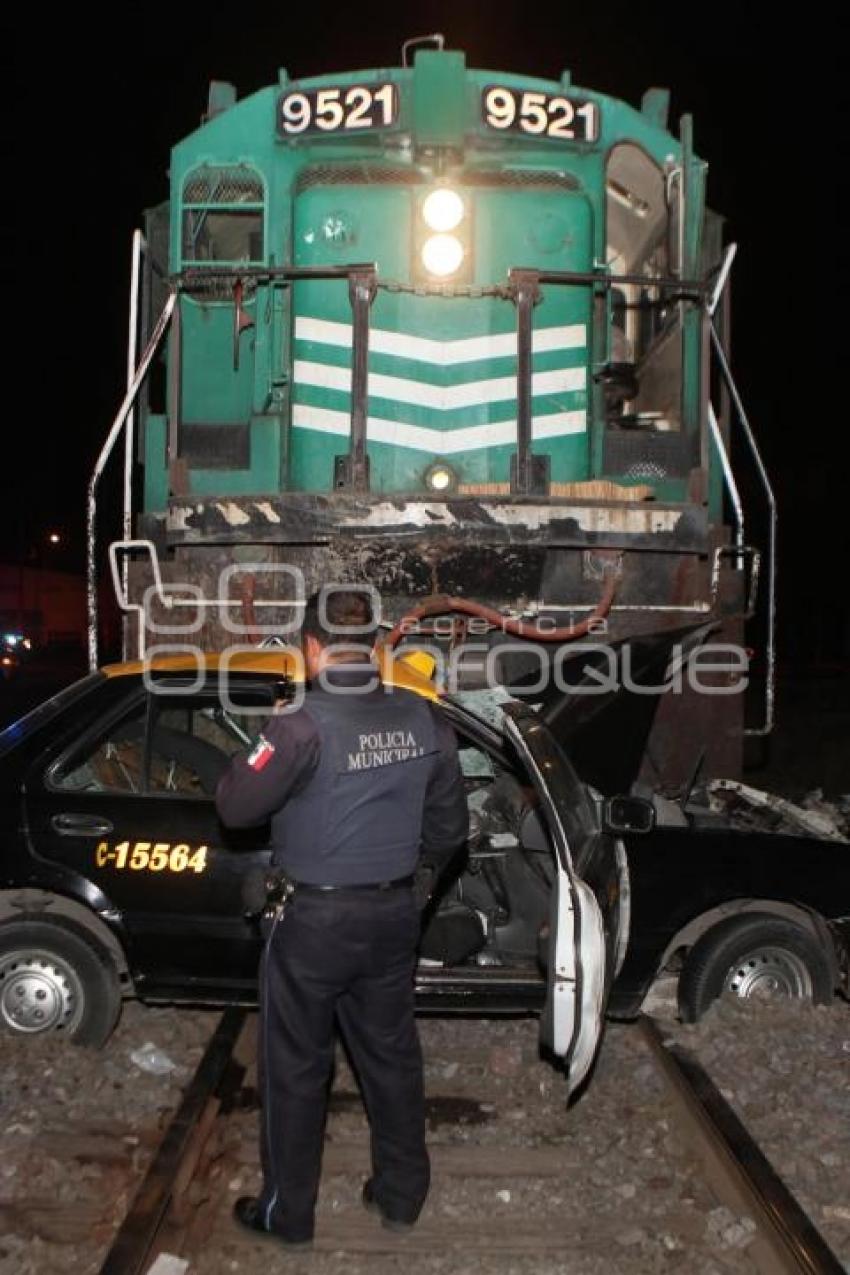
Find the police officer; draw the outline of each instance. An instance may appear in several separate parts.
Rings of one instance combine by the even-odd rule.
[[[381,684],[368,650],[374,631],[369,595],[361,590],[334,590],[308,600],[301,639],[309,685],[300,708],[273,717],[250,755],[236,757],[218,785],[217,806],[223,823],[240,828],[271,818],[273,861],[295,885],[268,938],[261,977],[260,1075],[262,1092],[261,1139],[264,1180],[260,1196],[237,1199],[234,1217],[252,1231],[272,1234],[290,1247],[308,1247],[312,1240],[327,1098],[334,1053],[334,1021],[338,1023],[353,1061],[371,1126],[372,1172],[363,1189],[363,1201],[390,1229],[405,1230],[416,1221],[429,1188],[421,1050],[414,1018],[413,984],[423,879],[432,881],[467,838],[468,816],[454,733],[438,711],[419,696]],[[339,636],[346,630],[360,633],[356,640]]]

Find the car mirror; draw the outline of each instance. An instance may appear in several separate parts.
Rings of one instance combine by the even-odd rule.
[[[638,797],[616,796],[606,800],[603,811],[603,826],[607,832],[617,834],[644,834],[650,832],[655,827],[656,817],[654,805],[649,801]]]

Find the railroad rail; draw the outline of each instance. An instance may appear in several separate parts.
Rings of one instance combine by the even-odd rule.
[[[677,1121],[703,1166],[714,1194],[724,1203],[755,1220],[758,1233],[746,1253],[763,1275],[842,1275],[845,1270],[733,1110],[691,1053],[674,1043],[665,1041],[656,1019],[642,1015],[640,1029],[662,1073],[675,1104]]]
[[[100,1269],[100,1275],[141,1275],[170,1218],[181,1214],[180,1204],[201,1161],[205,1147],[217,1119],[242,1082],[246,1069],[241,1053],[247,1047],[246,1032],[248,1016],[244,1010],[228,1009],[224,1013],[204,1052],[180,1104],[169,1123],[159,1147],[137,1191]]]
[[[239,1010],[227,1010],[214,1033],[101,1268],[101,1275],[147,1275],[159,1253],[180,1254],[191,1260],[190,1270],[205,1269],[194,1261],[210,1236],[228,1235],[230,1199],[225,1191],[193,1189],[225,1143],[221,1130],[238,1105],[243,1083],[252,1078],[255,1018]],[[741,1260],[764,1275],[842,1275],[844,1268],[767,1160],[756,1143],[691,1053],[665,1038],[659,1022],[644,1015],[636,1031],[662,1080],[678,1134],[687,1142],[714,1200],[753,1220],[757,1230]],[[554,1228],[527,1218],[490,1217],[446,1228],[440,1219],[425,1219],[402,1241],[376,1227],[367,1215],[353,1214],[320,1222],[315,1248],[328,1252],[376,1253],[403,1246],[408,1257],[442,1251],[468,1254],[562,1254],[574,1246],[588,1252],[593,1237],[576,1233],[567,1222]],[[434,1178],[488,1181],[502,1189],[521,1178],[543,1179],[558,1190],[566,1177],[563,1146],[512,1146],[495,1155],[493,1145],[435,1144],[431,1146]],[[335,1140],[327,1145],[323,1173],[356,1179],[369,1170],[367,1145]],[[353,1094],[336,1095],[337,1110],[357,1101]],[[433,1098],[432,1105],[464,1100]]]

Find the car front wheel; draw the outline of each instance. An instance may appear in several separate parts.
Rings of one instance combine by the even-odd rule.
[[[113,962],[96,941],[57,918],[33,918],[3,924],[0,928],[0,1031],[26,1038],[57,1032],[79,1044],[98,1047],[104,1044],[114,1028],[120,1011],[121,997],[119,982]]]
[[[827,956],[814,936],[797,924],[768,914],[752,913],[726,919],[702,935],[688,954],[678,984],[679,1015],[686,1022],[696,1022],[718,997],[779,997],[825,1003],[832,998],[833,980]]]

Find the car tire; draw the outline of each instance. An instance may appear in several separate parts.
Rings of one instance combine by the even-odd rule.
[[[742,998],[772,996],[809,1000],[815,1003],[827,1003],[833,996],[833,978],[826,953],[813,935],[796,923],[765,913],[749,913],[725,919],[701,936],[686,958],[678,985],[678,1003],[680,1016],[684,1022],[696,1022],[720,995]]]
[[[0,925],[0,1028],[4,1033],[24,1038],[57,1033],[81,1045],[100,1047],[106,1042],[116,1024],[121,1009],[121,991],[115,964],[96,940],[60,918],[31,917]]]

